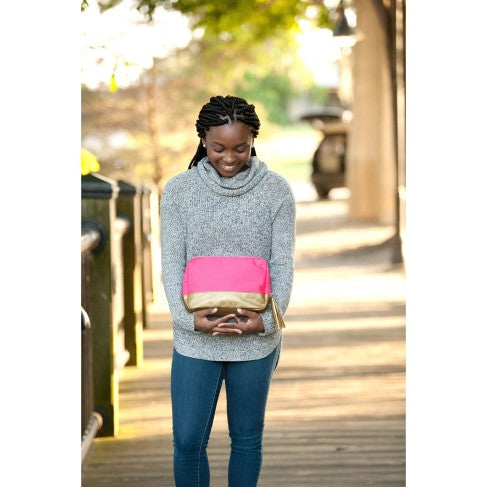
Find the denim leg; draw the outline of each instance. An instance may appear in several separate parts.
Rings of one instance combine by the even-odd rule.
[[[229,430],[231,441],[231,451],[228,474],[228,487],[253,487],[257,485],[262,463],[262,444],[266,403],[272,375],[276,367],[280,351],[280,344],[270,355],[262,359],[242,362],[230,362],[226,364],[225,373],[225,382],[227,397],[227,411]]]
[[[214,417],[217,402],[223,379],[223,363],[195,359],[181,355],[174,350],[171,371],[171,391],[173,426],[174,458],[174,474],[176,487],[208,487],[210,482],[210,474],[206,449]]]

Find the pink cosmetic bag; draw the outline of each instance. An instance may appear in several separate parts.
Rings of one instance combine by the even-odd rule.
[[[271,293],[271,288],[269,268],[266,260],[258,257],[205,256],[189,259],[185,269],[182,286],[182,296],[188,311],[195,311],[210,308],[218,308],[216,315],[223,316],[230,313],[236,313],[237,308],[241,308],[261,312],[266,308],[270,300],[275,321],[278,328],[285,327],[281,313]]]

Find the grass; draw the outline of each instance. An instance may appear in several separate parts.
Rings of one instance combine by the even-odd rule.
[[[311,163],[313,155],[323,135],[308,125],[303,123],[294,125],[275,128],[271,133],[262,135],[257,138],[255,144],[258,157],[266,163],[268,167],[281,175],[290,181],[309,181],[311,173]]]

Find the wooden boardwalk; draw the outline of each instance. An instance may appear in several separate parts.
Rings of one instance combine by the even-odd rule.
[[[291,307],[286,315],[287,324],[280,361],[272,383],[267,412],[264,442],[264,461],[259,483],[260,487],[287,486],[321,486],[325,487],[378,486],[398,487],[405,485],[405,313],[402,269],[390,268],[384,248],[379,243],[392,233],[390,228],[347,224],[345,217],[345,202],[320,202],[299,205],[298,213],[297,267]],[[81,476],[83,487],[124,486],[140,487],[173,486],[171,422],[169,380],[172,337],[169,316],[162,310],[153,310],[151,328],[144,330],[144,365],[138,368],[126,367],[123,371],[120,388],[120,435],[116,438],[96,438]],[[229,440],[226,428],[225,393],[223,388],[208,449],[213,487],[225,487]]]

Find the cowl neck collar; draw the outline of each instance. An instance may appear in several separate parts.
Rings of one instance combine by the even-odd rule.
[[[247,163],[248,169],[239,173],[229,178],[225,177],[221,177],[211,164],[207,156],[199,161],[196,168],[203,181],[211,190],[220,195],[229,196],[237,196],[247,192],[257,185],[268,171],[267,165],[255,156],[252,156]]]

